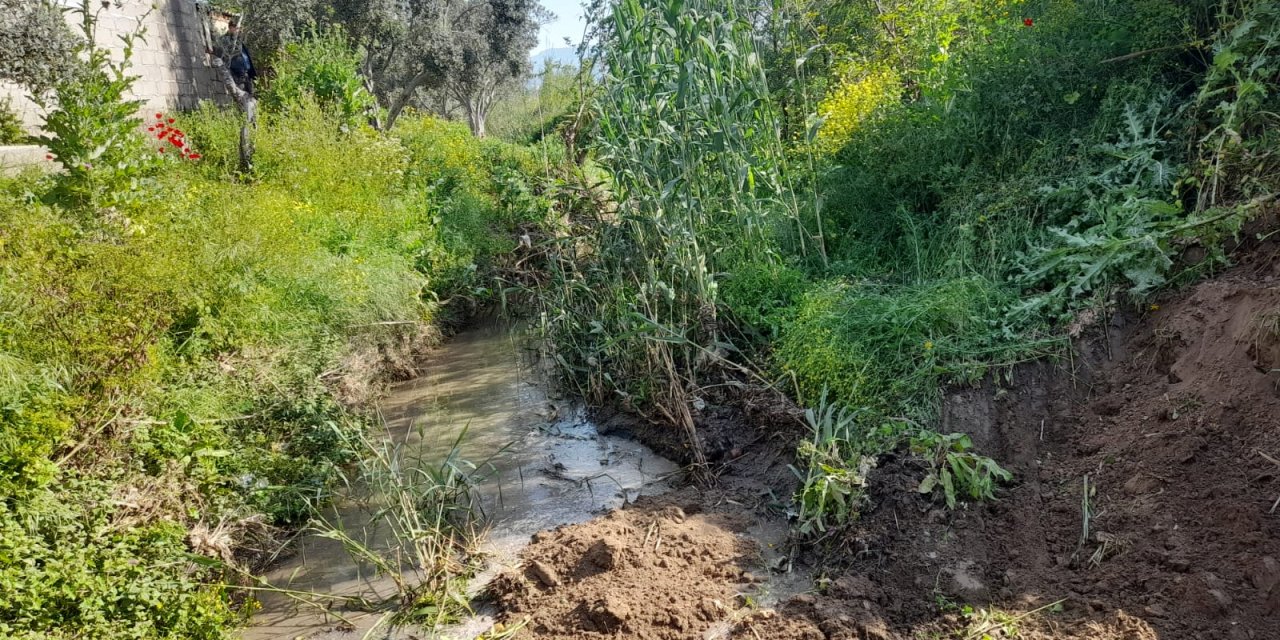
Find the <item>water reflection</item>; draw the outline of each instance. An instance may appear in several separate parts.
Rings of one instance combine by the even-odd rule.
[[[386,429],[384,437],[405,445],[408,458],[420,458],[423,464],[437,465],[458,441],[462,458],[481,464],[486,477],[477,488],[477,497],[492,526],[482,548],[490,560],[488,569],[476,580],[476,585],[517,561],[516,555],[533,533],[563,524],[580,522],[643,494],[659,493],[669,488],[665,480],[678,471],[675,465],[633,441],[599,436],[581,408],[549,397],[546,384],[519,333],[496,326],[464,332],[433,353],[422,376],[396,387],[380,408]],[[298,591],[381,600],[395,592],[390,582],[375,575],[372,567],[353,561],[339,542],[310,535],[299,546],[298,553],[264,576],[272,585]],[[248,640],[284,638],[360,638],[382,615],[355,611],[341,613],[351,626],[285,595],[268,592],[261,597],[264,606],[243,636]],[[482,615],[461,626],[440,632],[439,637],[470,637],[484,629],[488,621]],[[361,531],[364,513],[351,505],[338,505],[332,517],[341,518],[352,531]],[[436,636],[426,630],[404,630],[390,637]],[[375,637],[388,637],[380,630]]]

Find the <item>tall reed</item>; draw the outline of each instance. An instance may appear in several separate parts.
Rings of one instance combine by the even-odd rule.
[[[552,268],[555,278],[545,290],[546,323],[561,362],[597,402],[617,393],[634,408],[685,430],[693,462],[703,463],[691,412],[704,373],[719,366],[733,350],[722,324],[718,277],[738,263],[777,263],[777,237],[801,223],[785,181],[783,144],[749,21],[732,5],[705,0],[618,0],[597,16],[594,61],[603,74],[593,105],[596,159],[608,173],[613,206],[581,226],[588,238],[561,239]]]

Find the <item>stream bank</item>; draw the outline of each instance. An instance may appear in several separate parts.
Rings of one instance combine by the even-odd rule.
[[[1169,293],[1143,312],[1098,319],[1067,362],[1034,362],[1014,368],[1011,383],[946,390],[943,429],[969,433],[978,447],[1016,475],[993,502],[946,507],[939,498],[916,491],[927,470],[918,458],[901,453],[884,456],[872,473],[859,522],[803,553],[770,557],[740,544],[740,535],[775,522],[789,495],[781,491],[796,427],[759,418],[740,422],[714,488],[686,486],[589,522],[538,535],[522,554],[527,564],[494,583],[504,625],[525,625],[519,637],[549,640],[589,638],[791,640],[879,640],[1020,638],[1034,640],[1260,640],[1280,637],[1280,372],[1280,244],[1269,240],[1236,255],[1237,267],[1182,291]],[[771,568],[818,566],[811,590],[777,591],[773,607],[760,585]],[[704,442],[715,442],[725,418],[714,409],[698,418]]]
[[[947,390],[943,429],[970,433],[978,447],[1016,474],[994,502],[963,504],[954,511],[916,490],[927,469],[905,453],[885,456],[871,475],[860,521],[805,552],[790,547],[786,510],[795,481],[788,464],[803,429],[794,408],[764,396],[738,398],[733,409],[712,405],[699,413],[700,436],[714,459],[715,483],[704,487],[673,477],[658,483],[643,440],[675,460],[681,457],[679,438],[621,415],[592,416],[548,396],[532,374],[512,374],[509,357],[483,350],[435,358],[435,373],[400,388],[384,408],[389,424],[412,425],[415,416],[433,414],[455,424],[488,416],[518,433],[526,457],[510,459],[530,503],[580,506],[536,509],[539,518],[495,510],[490,570],[476,581],[484,614],[455,629],[405,631],[417,637],[468,638],[514,630],[517,638],[904,640],[918,638],[1028,638],[1034,640],[1175,640],[1210,637],[1251,640],[1280,637],[1280,519],[1273,506],[1280,488],[1279,335],[1272,319],[1280,303],[1280,246],[1270,242],[1240,257],[1241,266],[1162,300],[1146,312],[1100,320],[1068,363],[1037,362],[1015,368],[1011,384]],[[598,483],[601,468],[634,458],[637,483]],[[450,384],[471,385],[485,401],[474,404],[446,391]],[[331,622],[303,638],[356,637]],[[503,447],[499,439],[475,440],[473,454]],[[486,494],[505,496],[518,484],[508,479]],[[585,445],[577,455],[555,449]],[[458,337],[464,353],[471,333]],[[502,353],[520,351],[508,340]]]
[[[518,563],[517,553],[533,534],[562,524],[580,522],[640,497],[669,490],[679,467],[629,438],[600,435],[581,407],[554,395],[519,333],[499,325],[485,325],[459,333],[430,353],[418,378],[396,385],[378,407],[386,430],[377,437],[404,448],[404,458],[429,469],[451,454],[478,466],[474,497],[489,526],[478,551],[485,559],[485,567],[473,582],[477,586]],[[262,607],[242,636],[245,640],[359,638],[384,622],[385,613],[368,611],[361,603],[380,603],[395,595],[395,583],[368,563],[355,560],[339,541],[305,531],[288,555],[262,577],[273,587],[297,593],[261,592]],[[371,515],[352,500],[340,501],[328,519],[342,522],[349,535],[376,548],[389,546],[388,532],[369,525]],[[493,625],[481,609],[475,618],[448,630],[398,629],[390,637],[474,637]],[[303,602],[334,603],[325,609]]]

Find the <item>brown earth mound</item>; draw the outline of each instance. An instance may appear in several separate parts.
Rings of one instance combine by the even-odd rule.
[[[501,578],[492,588],[508,625],[529,620],[521,638],[730,638],[762,640],[965,638],[1180,640],[1206,638],[1269,640],[1280,638],[1280,269],[1273,246],[1246,255],[1250,263],[1162,302],[1141,318],[1112,318],[1068,365],[1039,363],[1018,368],[1010,386],[948,392],[943,428],[970,433],[980,449],[1016,474],[994,503],[965,505],[953,511],[915,491],[925,470],[911,457],[888,456],[874,473],[862,520],[822,556],[810,558],[820,578],[811,592],[789,597],[774,610],[757,610],[746,593],[763,566],[779,566],[753,538],[762,522],[779,522],[777,507],[791,491],[785,478],[795,426],[755,422],[756,428],[728,427],[723,416],[711,415],[704,439],[724,438],[721,486],[711,490],[684,489],[587,523],[541,534],[525,552],[526,572]]]
[[[592,521],[538,534],[524,556],[526,563],[523,575],[507,574],[496,579],[489,589],[505,612],[508,627],[526,621],[526,629],[536,638],[557,639],[624,637],[651,640],[702,637],[716,622],[724,620],[738,606],[737,593],[750,588],[756,578],[745,570],[758,556],[754,544],[732,533],[745,525],[719,516],[686,513],[678,506],[616,511]]]

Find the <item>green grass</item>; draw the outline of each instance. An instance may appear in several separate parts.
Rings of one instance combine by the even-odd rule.
[[[305,99],[286,110],[267,113],[258,129],[256,174],[235,178],[236,116],[208,107],[178,118],[203,160],[163,162],[142,182],[146,196],[110,210],[86,211],[58,199],[57,176],[24,178],[0,183],[0,458],[0,587],[8,596],[0,611],[0,635],[7,637],[222,638],[239,619],[232,598],[215,584],[236,578],[213,563],[193,563],[187,533],[199,527],[227,529],[229,549],[258,522],[292,527],[303,524],[331,491],[336,469],[358,458],[349,438],[368,424],[360,404],[377,385],[386,358],[400,358],[445,315],[467,313],[458,298],[495,301],[488,280],[515,242],[518,226],[545,216],[528,186],[529,154],[504,144],[480,144],[452,125],[408,118],[394,136],[339,126],[336,116]]]

